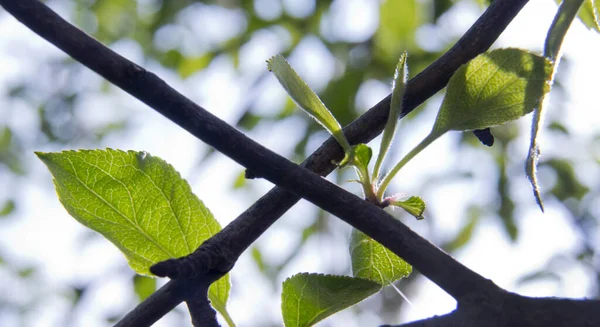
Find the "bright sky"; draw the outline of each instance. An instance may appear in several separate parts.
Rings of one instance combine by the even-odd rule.
[[[88,295],[74,326],[99,326],[98,319],[106,312],[117,311],[131,304],[132,299],[123,297],[130,285],[129,277],[113,271],[125,271],[125,260],[115,247],[98,237],[85,240],[83,228],[67,215],[53,193],[49,173],[31,152],[27,159],[33,173],[21,190],[24,201],[17,218],[3,224],[0,234],[1,249],[8,249],[11,260],[25,265],[33,262],[41,268],[48,291],[90,280],[103,280]],[[522,180],[513,182],[524,197],[517,210],[520,239],[515,245],[508,243],[496,219],[486,219],[478,229],[470,245],[456,255],[459,261],[508,290],[527,295],[581,297],[586,296],[589,275],[579,267],[564,267],[564,286],[558,289],[554,283],[538,283],[519,286],[514,282],[525,273],[543,267],[552,253],[572,251],[579,236],[559,205],[549,200],[543,215],[536,208],[524,175]],[[199,172],[194,164],[204,149],[196,139],[127,95],[119,93],[113,97],[89,96],[81,116],[93,115],[95,121],[133,114],[134,128],[131,132],[108,139],[100,147],[145,150],[168,161],[189,180],[195,192],[224,226],[271,186],[265,181],[252,181],[254,193],[231,193],[230,185],[240,171],[238,165],[221,156],[211,159]],[[569,76],[563,76],[569,94],[565,104],[567,116],[565,122],[580,138],[590,138],[600,122],[596,95],[600,68],[597,59],[600,52],[600,37],[577,22],[569,32],[563,48],[572,65]],[[145,65],[179,90],[230,123],[240,114],[234,110],[240,103],[248,81],[240,81],[225,61],[213,63],[204,73],[183,82],[173,74],[151,63]],[[259,321],[280,321],[279,300],[271,297],[272,285],[259,274],[250,257],[245,254],[234,269],[230,313],[240,326]],[[40,65],[30,53],[44,53],[45,58],[57,56],[61,53],[9,17],[3,16],[0,20],[0,30],[11,32],[0,37],[1,60],[0,87],[16,76],[34,76]],[[452,235],[460,226],[466,197],[489,196],[477,174],[474,182],[444,184],[424,189],[431,214],[436,220],[436,236]],[[486,149],[470,154],[470,158],[453,158],[449,151],[455,141],[454,136],[446,136],[414,159],[399,175],[404,189],[419,190],[427,176],[458,166],[462,162],[492,160]],[[554,1],[532,0],[496,43],[498,47],[518,47],[539,51],[555,11]],[[338,223],[345,236],[333,240],[313,239],[278,277],[278,283],[295,273],[303,271],[318,272],[336,265],[345,267],[348,262],[346,245],[347,227]],[[259,246],[271,262],[277,262],[295,248],[300,235],[290,235],[290,229],[300,229],[309,223],[303,217],[314,214],[314,207],[303,200],[259,240]],[[335,75],[335,62],[316,39],[308,38],[291,57],[291,63],[315,90],[323,87],[323,74],[329,78]],[[378,10],[370,1],[354,0],[336,3],[340,12],[329,18],[334,25],[357,38],[376,27]],[[423,280],[416,295],[411,298],[415,308],[404,307],[401,321],[409,321],[450,312],[455,306],[454,300],[430,281]],[[280,50],[277,30],[256,36],[258,46],[248,47],[240,67],[248,75],[260,75],[266,59]],[[252,135],[257,141],[286,156],[289,144],[301,136],[293,118],[273,127],[260,129]],[[396,156],[403,154],[428,132],[438,108],[431,106],[416,120],[401,125],[402,145]],[[443,28],[458,36],[463,34],[480,14],[477,5],[467,5],[450,13],[441,23]],[[44,299],[48,305],[31,317],[35,326],[52,326],[58,324],[67,305],[63,298]],[[358,326],[384,323],[372,315],[366,314],[350,321],[348,312],[342,312],[323,322],[320,326]],[[373,80],[358,96],[358,102],[366,109],[388,94],[389,86]],[[273,77],[265,80],[264,111],[274,110],[287,98]],[[6,109],[0,108],[0,118],[14,127],[37,128],[28,124],[30,111],[15,112],[9,117]],[[132,43],[122,42],[112,48],[141,64],[141,52]],[[529,140],[524,135],[514,150],[515,162],[524,162]],[[544,136],[542,140],[542,154],[563,151],[563,147],[554,146],[554,139]],[[16,301],[26,301],[27,295],[13,291],[20,286],[0,284],[0,292],[14,292]],[[408,225],[427,237],[431,231],[423,224],[407,220]],[[88,80],[88,89],[96,89],[99,79],[89,72],[83,79]],[[437,35],[431,27],[424,27],[420,33],[431,37]],[[492,173],[484,165],[476,173],[484,177]],[[324,132],[320,138],[310,141],[314,148],[328,136]],[[529,129],[529,117],[518,122],[520,128]],[[566,146],[571,151],[587,151],[576,144]],[[248,276],[256,276],[251,283],[241,283]],[[168,317],[156,326],[170,326]],[[0,326],[12,326],[9,316]],[[266,8],[271,8],[273,1],[263,0]],[[288,139],[269,137],[286,133]],[[297,2],[285,1],[286,10]],[[311,8],[298,8],[298,15]],[[589,182],[597,182],[599,177],[593,175]],[[358,11],[363,20],[354,19]],[[61,148],[36,150],[57,151]],[[350,37],[338,32],[337,37]],[[157,132],[163,141],[156,141]],[[254,309],[246,310],[251,302]],[[403,282],[396,284],[402,290]]]

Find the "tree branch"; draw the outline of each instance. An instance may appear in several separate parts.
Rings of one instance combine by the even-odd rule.
[[[150,326],[172,310],[183,301],[190,300],[194,301],[198,294],[206,293],[206,291],[212,283],[222,277],[225,274],[214,273],[210,273],[193,279],[182,279],[172,280],[160,288],[160,292],[157,291],[141,303],[116,324],[115,327],[135,327]],[[204,324],[198,324],[199,327]]]
[[[207,287],[202,289],[203,292],[198,292],[199,294],[194,299],[190,299],[186,301],[191,318],[193,326],[198,327],[221,327],[217,320],[216,312],[211,306],[207,296],[208,288],[209,284]]]
[[[178,93],[156,76],[113,52],[63,20],[44,5],[34,0],[0,0],[3,7],[32,30],[105,78],[142,101],[213,147],[254,172],[272,182],[296,193],[354,226],[392,250],[457,299],[474,292],[497,290],[495,285],[462,265],[381,210],[272,152],[258,144]],[[405,100],[405,114],[444,86],[457,67],[488,48],[510,21],[527,1],[523,0],[497,0],[486,12],[478,22],[468,32],[472,39],[461,39],[454,48],[409,83]],[[389,96],[345,130],[351,142],[366,142],[379,134],[387,116]],[[304,165],[325,174],[333,168],[329,162],[333,158],[341,158],[341,150],[330,139]],[[279,190],[280,195],[286,195],[290,207],[298,200],[287,191]],[[248,245],[232,241],[238,256]],[[260,227],[265,229],[287,209],[277,209],[273,220]],[[176,291],[182,282],[175,281],[166,286]],[[174,301],[165,301],[170,310]],[[254,234],[251,238],[255,239],[261,234]]]
[[[531,327],[583,327],[600,326],[600,300],[579,300],[548,298],[536,298],[526,297],[507,292],[495,293],[492,297],[479,297],[470,299],[459,304],[456,310],[448,314],[400,325],[385,325],[380,327],[451,327],[455,326],[500,327],[524,326]]]

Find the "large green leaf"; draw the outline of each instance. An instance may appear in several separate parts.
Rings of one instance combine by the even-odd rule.
[[[490,52],[484,53],[459,68],[449,81],[446,95],[439,112],[433,129],[432,134],[440,135],[450,130],[464,131],[482,129],[502,124],[519,118],[529,113],[538,106],[543,95],[550,90],[549,80],[553,69],[551,63],[543,57],[520,49],[498,49]]]
[[[282,313],[285,327],[303,327],[310,326],[334,313],[351,306],[359,302],[380,290],[381,285],[369,280],[344,276],[302,273],[293,276],[284,281],[282,293]]]
[[[132,268],[139,274],[150,275],[149,266],[168,259],[181,257],[191,253],[204,241],[219,231],[221,227],[201,201],[193,194],[189,185],[172,166],[161,159],[142,152],[107,149],[95,150],[68,151],[57,153],[36,153],[52,173],[58,197],[71,216],[84,225],[100,233],[123,252]],[[209,295],[212,302],[220,304],[222,308],[215,307],[224,315],[228,315],[223,310],[228,298],[230,286],[228,274],[210,286]]]
[[[409,276],[412,271],[412,266],[379,243],[369,237],[357,229],[353,229],[350,241],[350,253],[352,261],[352,269],[354,277],[366,279],[373,281],[381,285],[387,285],[401,278]]]

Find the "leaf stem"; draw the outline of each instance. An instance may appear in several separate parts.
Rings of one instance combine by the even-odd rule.
[[[379,202],[369,175],[368,167],[361,168],[357,166],[355,166],[360,179],[360,183],[363,189],[364,195],[367,200],[375,204],[379,204]]]
[[[229,327],[236,327],[236,325],[235,323],[229,314],[226,310],[222,310],[224,311],[220,312],[222,316],[225,320],[227,323]]]
[[[399,161],[387,174],[382,180],[378,187],[377,194],[377,198],[381,203],[384,194],[391,181],[402,167],[406,165],[409,161],[434,141],[446,132],[444,131],[432,131],[428,136],[424,138],[421,142]]]

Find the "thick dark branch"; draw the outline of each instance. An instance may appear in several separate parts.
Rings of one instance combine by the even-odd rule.
[[[192,322],[193,326],[198,327],[220,327],[216,317],[216,311],[211,307],[210,302],[206,296],[196,299],[186,301],[191,317]]]
[[[392,250],[457,299],[474,292],[495,289],[493,284],[465,267],[382,211],[314,174],[297,166],[256,143],[175,91],[153,74],[121,57],[63,20],[42,4],[34,0],[0,0],[3,7],[31,29],[73,57],[215,148],[259,175],[274,183],[294,192],[346,221]],[[497,0],[467,34],[471,37],[461,39],[456,47],[409,83],[405,103],[406,113],[443,87],[457,67],[488,48],[510,21],[527,1],[523,0]],[[379,134],[387,116],[388,97],[360,119],[345,130],[351,142],[366,142]],[[333,168],[329,162],[333,158],[340,158],[341,152],[338,146],[329,139],[317,153],[306,161],[306,166],[325,174]],[[297,200],[289,192],[278,190],[288,198],[284,201],[291,207]],[[238,245],[234,252],[238,255],[250,244],[241,244],[231,239],[229,244]],[[265,229],[288,208],[277,208],[273,220],[262,224]],[[175,281],[171,288],[176,290],[180,284]],[[252,234],[252,241],[261,234]]]
[[[198,301],[198,294],[202,294],[206,295],[207,290],[212,283],[224,275],[211,273],[197,278],[184,280],[183,279],[170,281],[167,284],[160,288],[160,292],[154,292],[151,296],[141,303],[131,312],[118,322],[114,327],[139,327],[150,326],[172,310],[183,301],[189,300],[192,301]],[[212,318],[209,316],[205,324],[214,323],[214,314]],[[194,310],[199,310],[202,306],[195,306],[199,303],[192,302]],[[196,319],[202,315],[197,314]],[[197,326],[204,326],[202,324],[194,325]]]
[[[208,299],[208,288],[210,284],[206,285],[205,283],[205,287],[201,289],[197,292],[197,295],[190,299],[186,300],[187,305],[189,310],[193,326],[198,327],[221,327],[217,320],[216,311],[212,308],[209,300]]]
[[[516,326],[539,327],[583,327],[600,326],[600,300],[577,300],[550,298],[532,298],[506,292],[501,292],[489,297],[481,297],[470,299],[459,304],[457,309],[451,313],[405,324],[393,326],[387,325],[381,327],[461,327],[466,326],[489,327],[511,327]]]

